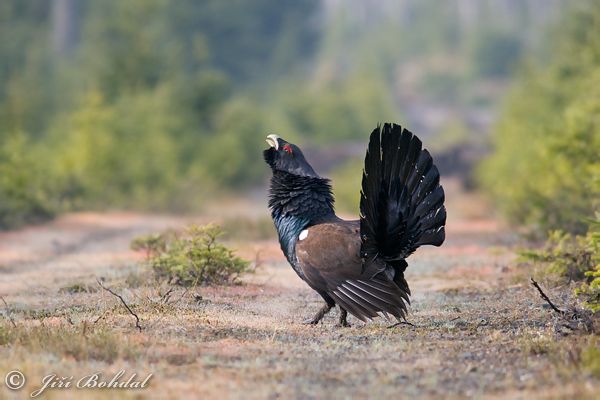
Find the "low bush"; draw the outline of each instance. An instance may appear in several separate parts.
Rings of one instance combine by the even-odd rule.
[[[157,279],[166,279],[173,283],[188,287],[220,284],[235,283],[239,276],[245,273],[251,272],[250,262],[238,257],[230,250],[217,240],[226,233],[219,231],[219,226],[214,224],[199,227],[193,224],[184,228],[184,236],[180,237],[174,232],[150,235],[134,239],[131,244],[131,248],[138,251],[145,251],[146,255],[144,262],[148,267],[152,269]]]
[[[585,275],[593,280],[588,284],[583,284],[580,289],[576,289],[575,294],[584,298],[584,306],[595,312],[600,311],[600,253],[599,249],[600,243],[600,213],[597,213],[596,220],[590,220],[590,232],[588,232],[588,239],[586,244],[592,255],[591,262],[596,264],[594,270],[586,271]]]
[[[535,274],[555,283],[561,283],[565,281],[582,281],[581,287],[575,290],[575,295],[583,298],[584,306],[595,311],[600,311],[600,211],[594,219],[588,219],[589,229],[585,236],[573,236],[561,231],[550,232],[550,236],[544,249],[540,251],[527,249],[519,252],[522,261],[531,262],[536,269]]]

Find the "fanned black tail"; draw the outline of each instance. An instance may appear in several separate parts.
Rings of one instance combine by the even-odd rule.
[[[440,179],[439,173],[428,151],[422,148],[422,141],[399,125],[387,123],[379,126],[372,132],[365,160],[361,191],[360,212],[361,255],[364,259],[363,272],[379,257],[403,271],[406,265],[403,260],[422,245],[440,246],[445,238],[446,211],[444,205],[444,191],[439,183]]]

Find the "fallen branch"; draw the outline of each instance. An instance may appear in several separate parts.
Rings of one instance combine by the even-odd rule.
[[[161,298],[161,302],[165,303],[166,304],[170,298],[170,296],[174,289],[171,287]]]
[[[10,320],[15,328],[17,327],[17,326],[12,316],[12,314],[10,311],[10,309],[6,301],[3,296],[0,296],[0,298],[4,303],[6,307],[7,313],[9,317]]]
[[[70,317],[67,313],[66,309],[65,312],[65,317],[67,321],[70,325],[75,325],[71,318]]]
[[[139,324],[139,317],[132,311],[123,298],[123,297],[117,294],[103,285],[100,279],[97,279],[98,284],[106,291],[119,298],[124,306],[132,316],[134,316],[136,320],[136,327],[141,331],[143,330]]]
[[[401,321],[387,327],[387,329],[390,329],[396,327],[400,325],[408,325],[412,327],[417,327],[417,326],[407,321]]]
[[[96,319],[91,323],[94,324],[95,324],[101,320],[107,313],[107,311],[104,312]]]
[[[542,299],[546,301],[554,311],[564,316],[565,312],[557,308],[543,291],[535,280],[531,277],[530,278],[531,282],[533,286],[537,289]]]

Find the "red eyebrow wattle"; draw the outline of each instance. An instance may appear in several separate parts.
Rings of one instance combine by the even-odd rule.
[[[285,145],[284,148],[284,150],[287,150],[291,153],[289,154],[293,154],[293,152],[290,146],[289,145]]]

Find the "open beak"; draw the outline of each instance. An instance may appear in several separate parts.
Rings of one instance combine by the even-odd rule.
[[[268,135],[266,140],[269,145],[277,150],[279,145],[278,142],[279,137],[277,135],[273,134],[269,135]]]

